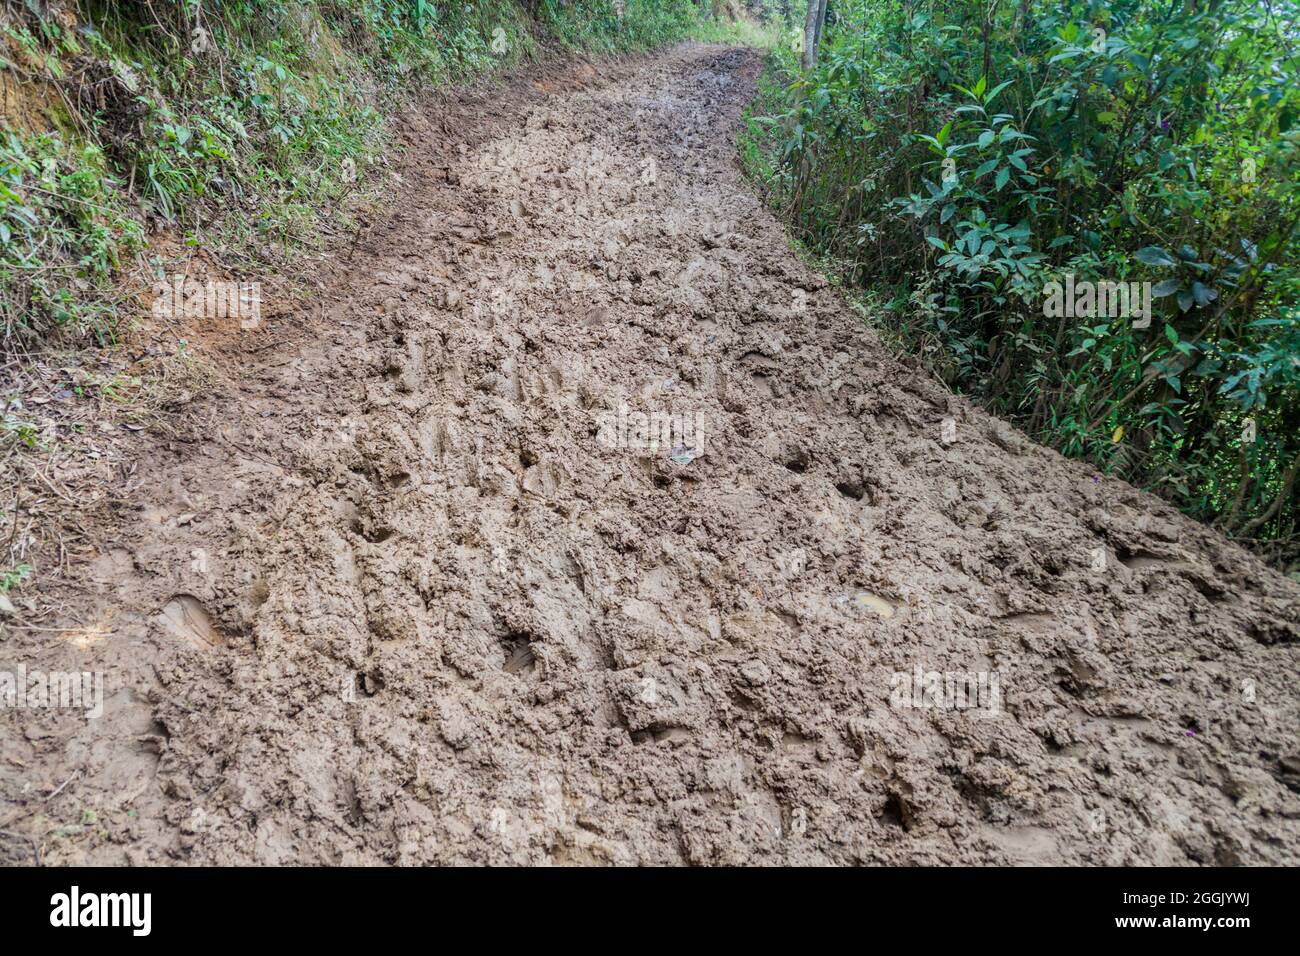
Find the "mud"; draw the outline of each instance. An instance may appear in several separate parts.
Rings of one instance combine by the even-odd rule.
[[[192,439],[147,443],[117,530],[67,584],[69,633],[12,630],[0,653],[33,668],[104,671],[104,717],[35,709],[0,711],[0,848],[9,860],[63,863],[1213,864],[1300,863],[1300,746],[1296,741],[1300,587],[1160,501],[1037,446],[894,357],[832,287],[800,261],[737,167],[733,133],[760,69],[757,53],[692,44],[656,58],[482,90],[429,106],[407,130],[412,149],[392,218],[326,264],[308,307],[243,336],[251,343]],[[969,675],[971,694],[952,697],[954,675]]]

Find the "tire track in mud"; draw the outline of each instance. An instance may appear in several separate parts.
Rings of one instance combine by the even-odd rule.
[[[214,412],[215,438],[159,453],[142,485],[139,515],[91,569],[79,620],[104,620],[108,638],[83,643],[112,688],[102,721],[23,715],[4,751],[53,780],[81,768],[77,806],[94,806],[104,833],[71,833],[46,850],[52,861],[688,863],[1296,863],[1298,855],[1297,587],[1161,502],[1041,448],[893,358],[827,284],[801,263],[736,168],[732,133],[758,75],[757,53],[689,45],[659,57],[463,97],[414,120],[405,190],[389,224],[326,269],[311,340],[274,350],[280,364],[252,364]],[[935,676],[975,675],[975,700],[925,697]]]

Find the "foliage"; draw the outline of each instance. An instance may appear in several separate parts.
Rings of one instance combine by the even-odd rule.
[[[48,128],[6,128],[0,139],[0,309],[5,352],[50,338],[113,340],[124,311],[110,296],[123,265],[146,247],[146,231],[177,229],[186,245],[207,247],[254,266],[318,244],[324,220],[343,216],[345,195],[379,189],[372,171],[390,145],[387,119],[420,90],[457,82],[540,55],[546,41],[589,50],[634,50],[681,38],[701,27],[702,9],[690,0],[628,0],[620,18],[612,0],[528,0],[458,0],[148,0],[30,0],[24,12],[0,22],[0,70],[21,92],[54,105],[42,111]]]
[[[0,142],[0,305],[7,327],[21,314],[44,314],[57,323],[85,322],[103,336],[111,327],[112,306],[102,296],[91,304],[82,304],[86,290],[105,291],[123,256],[142,247],[143,235],[139,222],[126,215],[112,193],[115,182],[107,170],[102,151],[94,145],[72,148],[57,132],[24,138],[8,131]]]
[[[1031,0],[833,0],[819,65],[802,75],[789,49],[774,59],[742,146],[747,163],[804,242],[850,282],[885,301],[881,323],[901,345],[922,353],[944,379],[1068,454],[1090,457],[1109,473],[1156,490],[1231,533],[1265,541],[1277,557],[1300,555],[1295,475],[1300,463],[1300,191],[1300,112],[1294,0],[1125,0],[1110,3]],[[1081,282],[1150,282],[1151,323],[1127,314],[1055,315],[1045,305],[1045,291],[1068,275]]]
[[[695,33],[701,22],[701,5],[692,0],[625,0],[620,5],[611,0],[541,0],[537,5],[538,19],[549,33],[570,48],[610,52],[643,49],[682,39]]]

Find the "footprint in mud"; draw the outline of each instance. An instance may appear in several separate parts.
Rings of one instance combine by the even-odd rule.
[[[536,668],[536,657],[533,651],[531,644],[523,640],[515,640],[506,643],[505,648],[506,660],[503,668],[507,673],[516,674],[532,674]]]
[[[885,619],[893,618],[896,609],[894,603],[881,596],[865,590],[861,590],[851,594],[843,593],[836,596],[835,605],[840,609],[853,612],[870,611]]]
[[[656,725],[649,728],[631,733],[631,738],[634,744],[674,744],[689,741],[694,736],[688,728],[672,725]]]
[[[819,743],[817,739],[808,737],[796,732],[786,731],[782,737],[781,750],[797,761],[808,762],[814,758]]]
[[[760,352],[750,351],[740,358],[741,365],[750,369],[750,379],[765,397],[772,398],[776,393],[773,376],[780,367],[779,363]]]
[[[224,646],[226,642],[224,637],[213,623],[209,614],[198,599],[188,594],[182,594],[172,597],[158,614],[155,620],[162,628],[174,637],[190,642],[199,650],[210,651]]]
[[[1022,629],[1033,634],[1045,634],[1051,632],[1055,624],[1055,618],[1049,613],[1034,611],[1020,611],[1007,614],[998,619],[998,623],[1004,626]]]
[[[525,491],[542,498],[553,499],[567,486],[567,475],[562,465],[552,462],[535,462],[524,465],[523,475],[520,485]]]
[[[982,835],[1010,857],[1018,865],[1040,865],[1049,863],[1059,858],[1059,851],[1055,834],[1049,828],[1027,825],[1017,826],[987,826],[982,829]]]
[[[613,320],[610,310],[599,306],[592,306],[582,317],[582,324],[590,329],[603,329],[609,326]]]
[[[1118,554],[1119,561],[1127,568],[1134,571],[1165,566],[1169,563],[1169,559],[1149,551],[1144,550],[1126,551],[1121,549]]]

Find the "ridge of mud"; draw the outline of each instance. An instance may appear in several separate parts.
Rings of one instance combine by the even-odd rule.
[[[1163,503],[1046,450],[895,360],[824,281],[792,255],[782,227],[750,192],[735,164],[732,133],[758,76],[757,53],[690,44],[653,59],[470,95],[413,120],[407,190],[393,219],[325,267],[320,299],[276,330],[214,413],[211,440],[165,448],[142,466],[137,515],[86,576],[78,620],[102,620],[106,637],[55,645],[24,635],[22,652],[107,669],[106,715],[98,722],[22,710],[1,715],[0,768],[23,767],[45,793],[77,770],[76,801],[46,808],[66,830],[90,806],[100,825],[48,839],[48,818],[28,815],[10,827],[45,841],[49,862],[336,863],[1296,863],[1300,857],[1300,749],[1295,742],[1299,587]],[[891,680],[913,671],[998,674],[999,712],[891,706]],[[0,794],[23,803],[17,777]]]

